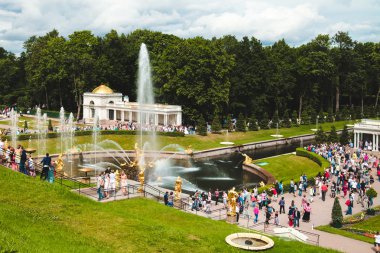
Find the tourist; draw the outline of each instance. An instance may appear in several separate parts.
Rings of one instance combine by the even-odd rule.
[[[25,150],[21,145],[20,148],[20,162],[19,169],[20,167],[20,172],[26,175],[27,175],[27,171],[25,165],[26,167],[27,155]]]
[[[285,202],[284,197],[281,197],[281,200],[279,201],[280,209],[280,214],[282,214],[282,211],[285,215]]]
[[[224,190],[223,192],[223,203],[225,208],[227,208],[227,194]]]
[[[173,191],[171,191],[168,198],[168,206],[173,207],[174,205],[174,196]]]
[[[301,214],[297,207],[296,207],[293,213],[294,222],[293,223],[294,227],[299,227],[299,221],[301,217]]]
[[[378,230],[375,236],[374,235],[375,243],[374,241],[375,251],[376,253],[380,253],[380,237],[379,232]]]
[[[292,194],[292,192],[295,198],[295,186],[294,181],[295,180],[291,179],[290,184],[289,193]]]
[[[169,194],[167,190],[164,195],[164,205],[168,205],[168,200]]]
[[[326,184],[324,182],[321,187],[322,195],[322,201],[325,201],[326,193],[327,193],[327,189],[328,189]]]
[[[206,203],[205,212],[208,214],[212,213],[211,212],[211,200],[207,200]]]
[[[127,187],[128,187],[127,176],[123,170],[122,170],[120,178],[120,182],[123,195],[126,196],[128,194]]]
[[[304,208],[304,212],[302,220],[304,221],[302,222],[308,222],[310,221],[310,217],[311,209],[310,203],[308,203],[302,208]]]
[[[218,205],[219,196],[219,192],[218,187],[215,191],[215,205]]]
[[[266,218],[265,223],[268,227],[269,225],[269,221],[271,217],[271,213],[268,207],[266,208],[265,217]]]
[[[275,213],[274,225],[275,224],[277,226],[279,226],[279,215],[277,210]]]
[[[109,192],[110,190],[110,178],[108,173],[105,173],[104,176],[104,195],[108,200],[110,196]]]
[[[236,222],[238,225],[239,221],[240,209],[240,203],[238,202],[237,201],[235,209],[236,218]]]
[[[103,195],[104,181],[102,177],[102,173],[100,173],[97,178],[97,189],[98,197],[98,201],[101,201],[103,199]]]
[[[40,179],[47,180],[48,174],[49,169],[51,164],[51,156],[50,158],[49,153],[46,153],[46,156],[44,157],[40,163],[44,166],[43,167],[40,177]]]
[[[36,175],[34,162],[31,155],[29,155],[27,163],[28,165],[29,175],[33,177],[37,176]]]
[[[53,164],[50,164],[48,171],[48,182],[50,183],[54,183],[54,179],[55,169]]]
[[[257,223],[258,222],[259,208],[257,204],[254,208],[253,213],[254,211],[255,220],[254,218],[254,223]]]
[[[108,194],[115,196],[116,194],[116,177],[114,171],[115,170],[111,170],[111,173],[109,175],[109,187],[110,193]]]

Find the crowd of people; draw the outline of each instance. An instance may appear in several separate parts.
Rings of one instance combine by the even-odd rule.
[[[119,171],[110,170],[112,169],[108,168],[107,169],[99,174],[96,179],[97,185],[98,202],[104,199],[108,199],[116,195],[118,189],[119,187],[123,196],[127,196],[128,192],[128,179],[126,174],[122,169],[120,174]]]
[[[364,208],[370,208],[373,204],[373,199],[367,197],[366,192],[374,183],[375,179],[371,172],[375,171],[380,182],[380,170],[379,157],[372,155],[365,151],[360,149],[353,151],[349,145],[341,145],[338,143],[329,143],[331,144],[311,145],[304,148],[311,152],[313,152],[323,157],[330,162],[330,167],[326,168],[310,180],[305,174],[301,174],[298,181],[292,179],[286,191],[293,197],[290,199],[284,195],[285,191],[283,182],[276,181],[274,185],[261,192],[257,186],[250,191],[243,189],[236,198],[236,210],[227,210],[236,213],[236,222],[239,222],[239,217],[252,217],[254,223],[258,223],[260,212],[267,225],[272,220],[274,224],[279,225],[279,215],[287,215],[287,225],[293,227],[300,227],[300,221],[305,222],[311,222],[312,206],[318,205],[317,201],[325,201],[328,197],[332,198],[339,197],[345,199],[346,208],[345,211],[346,215],[351,215],[353,207],[355,203],[360,205]],[[207,213],[211,213],[211,208],[212,198],[216,205],[221,198],[225,208],[229,209],[227,193],[216,189],[214,193],[210,190],[208,192],[202,192],[196,191],[192,198],[192,206],[191,210],[201,210]],[[297,206],[295,203],[296,198],[301,198],[301,204]]]
[[[17,147],[13,147],[9,145],[6,144],[3,139],[0,139],[0,164],[9,168],[15,171],[20,172],[26,175],[29,175],[35,177],[36,175],[35,165],[33,159],[31,155],[27,155],[26,151],[23,146],[19,145]]]

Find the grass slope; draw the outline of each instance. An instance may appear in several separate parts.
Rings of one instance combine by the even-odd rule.
[[[284,155],[268,158],[256,160],[255,163],[267,162],[267,165],[262,166],[262,168],[268,171],[279,181],[283,180],[284,183],[288,183],[292,178],[296,181],[298,181],[301,174],[305,172],[308,177],[312,176],[314,177],[318,172],[322,170],[318,164],[307,158],[290,154],[286,154],[288,155]]]
[[[52,185],[23,175],[0,166],[0,182],[2,193],[0,197],[0,244],[3,250],[16,250],[20,252],[243,252],[229,246],[224,242],[224,238],[231,233],[244,231],[239,227],[220,221],[215,221],[182,212],[147,199],[140,198],[109,203],[99,203],[75,194],[56,184]],[[337,252],[295,242],[288,242],[275,238],[275,247],[267,252]]]
[[[170,144],[178,144],[186,148],[187,146],[191,145],[193,150],[197,151],[221,147],[226,147],[219,142],[229,141],[233,142],[237,145],[261,141],[277,139],[269,135],[275,134],[276,130],[274,128],[269,130],[265,130],[244,132],[237,132],[229,133],[228,136],[224,134],[210,134],[207,136],[192,135],[183,137],[179,137],[157,136],[158,149]],[[97,137],[99,142],[106,139],[115,141],[121,145],[126,150],[134,150],[134,145],[137,141],[137,136],[124,135],[120,136],[116,135],[105,135]],[[313,125],[302,126],[298,127],[280,129],[280,134],[284,135],[284,137],[289,137],[306,134],[311,134],[315,133],[311,129]],[[49,153],[60,153],[60,142],[55,138],[47,139],[47,148]],[[332,125],[335,125],[336,129],[343,129],[344,125],[350,123],[347,121],[341,121],[333,123],[327,123],[321,124],[326,131],[329,131]],[[87,143],[92,143],[92,136],[78,136],[74,138],[74,145],[86,144]],[[29,147],[29,142],[27,141],[19,141],[24,147]],[[34,148],[36,148],[37,144],[34,144]]]

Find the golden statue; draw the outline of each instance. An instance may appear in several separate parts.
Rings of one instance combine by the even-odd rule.
[[[116,170],[115,175],[116,187],[117,189],[120,185],[120,175],[119,170]]]
[[[142,170],[141,170],[138,175],[138,178],[140,183],[140,187],[138,188],[138,192],[142,193],[143,191],[144,193],[143,187],[145,179],[144,171]]]
[[[61,172],[63,170],[64,164],[62,157],[62,154],[59,154],[59,155],[56,161],[55,160],[56,168],[56,172]]]
[[[9,145],[7,140],[6,138],[4,144],[3,149],[6,150],[7,149]]]
[[[187,146],[187,147],[185,151],[185,153],[189,155],[193,155],[193,153],[192,146],[191,145]]]
[[[266,184],[262,181],[259,183],[260,187],[264,187],[265,185]]]
[[[238,193],[235,191],[235,187],[232,188],[232,189],[228,191],[228,206],[229,210],[227,214],[229,216],[236,216],[236,201],[238,197]]]
[[[182,181],[180,177],[181,176],[178,176],[176,181],[175,184],[175,189],[174,187],[175,193],[175,200],[177,200],[181,199],[182,185]]]
[[[253,159],[246,154],[243,153],[242,155],[246,158],[245,159],[243,162],[244,165],[248,165],[253,163]]]

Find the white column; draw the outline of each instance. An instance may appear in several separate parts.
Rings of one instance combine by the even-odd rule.
[[[379,136],[380,135],[376,134],[374,136],[374,141],[373,145],[374,151],[379,151],[378,148],[379,140]]]
[[[168,115],[166,114],[164,114],[164,124],[165,126],[168,125]]]
[[[154,123],[157,127],[158,123],[158,115],[159,114],[155,113],[154,118]]]
[[[182,123],[182,120],[181,113],[177,113],[177,124],[179,127]]]
[[[354,148],[357,148],[356,142],[357,140],[357,134],[358,133],[354,132],[354,140],[353,144]]]
[[[129,111],[129,121],[132,122],[132,111]]]
[[[114,120],[118,119],[117,118],[117,113],[116,115],[117,110],[113,110],[114,114]]]
[[[121,112],[121,121],[124,121],[124,113],[126,112],[122,111]]]

